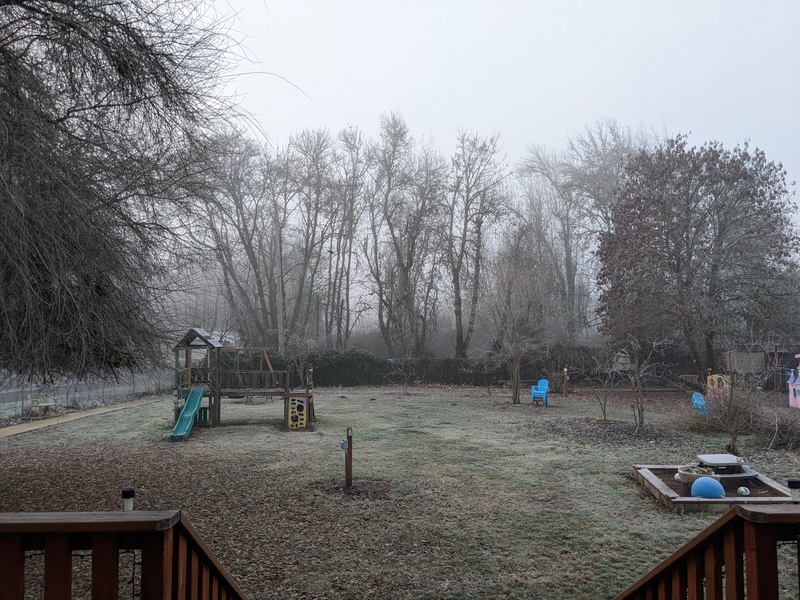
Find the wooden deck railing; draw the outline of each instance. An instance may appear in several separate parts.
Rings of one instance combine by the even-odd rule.
[[[741,505],[732,509],[663,562],[618,596],[616,600],[744,600],[778,600],[779,595],[777,543],[791,540],[800,541],[800,504],[753,506]]]
[[[139,597],[146,599],[177,599],[200,598],[233,600],[246,598],[245,594],[217,560],[180,511],[133,511],[117,512],[0,513],[0,597],[10,600],[22,600],[26,594],[26,583],[43,587],[45,600],[71,599],[73,583],[73,551],[91,551],[90,579],[92,599],[120,598],[120,553],[133,550],[139,552]],[[36,573],[26,573],[26,558],[36,553],[44,553],[43,583],[32,579]]]

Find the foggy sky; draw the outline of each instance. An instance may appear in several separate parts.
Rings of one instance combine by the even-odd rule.
[[[716,138],[729,148],[748,140],[788,170],[788,181],[800,179],[800,1],[677,0],[659,1],[530,0],[454,1],[418,0],[215,0],[219,10],[234,16],[231,26],[252,59],[242,64],[233,84],[243,107],[252,113],[275,146],[284,146],[292,132],[325,127],[334,134],[347,125],[356,125],[371,137],[377,132],[380,116],[394,110],[403,116],[415,137],[431,139],[446,156],[453,152],[459,130],[489,134],[499,132],[510,164],[515,164],[531,144],[563,149],[570,137],[600,119],[611,118],[626,126],[672,133],[690,133],[693,144]]]

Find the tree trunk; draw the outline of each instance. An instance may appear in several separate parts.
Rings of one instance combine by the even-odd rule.
[[[512,393],[512,403],[517,405],[521,403],[520,392],[520,374],[522,359],[522,353],[515,350],[513,350],[509,356],[507,363],[510,372]]]
[[[706,368],[711,370],[712,374],[717,371],[714,348],[714,332],[706,331],[704,337],[706,361]]]

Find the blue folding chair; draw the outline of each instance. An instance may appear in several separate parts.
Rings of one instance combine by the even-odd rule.
[[[531,388],[531,393],[532,403],[535,404],[542,401],[543,406],[547,407],[547,396],[549,385],[549,381],[543,378],[538,381],[538,383]]]

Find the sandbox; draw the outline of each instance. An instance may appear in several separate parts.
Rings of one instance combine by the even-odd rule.
[[[721,481],[727,496],[719,498],[697,498],[690,496],[690,487],[673,479],[678,471],[679,465],[634,465],[635,479],[650,491],[668,509],[680,512],[695,512],[699,511],[724,512],[739,504],[761,505],[772,504],[781,504],[791,502],[791,495],[789,489],[760,473],[756,473],[746,484],[751,493],[747,496],[737,495],[737,489],[741,485],[740,481]]]

